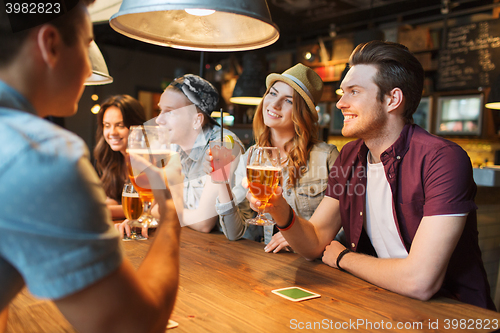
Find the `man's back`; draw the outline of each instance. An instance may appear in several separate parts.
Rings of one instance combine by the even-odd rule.
[[[49,122],[23,111],[2,107],[0,111],[0,153],[3,157],[0,163],[0,197],[2,216],[0,220],[1,233],[8,236],[0,243],[0,257],[15,266],[5,265],[0,275],[3,285],[19,285],[24,280],[31,292],[39,297],[59,298],[76,291],[117,269],[122,261],[118,235],[110,223],[109,213],[102,203],[105,197],[101,185],[88,160],[86,147],[81,139]],[[9,300],[0,296],[0,307]],[[0,99],[0,104],[5,105],[5,99]],[[22,275],[22,281],[17,274],[15,270]],[[99,264],[97,258],[104,259]]]

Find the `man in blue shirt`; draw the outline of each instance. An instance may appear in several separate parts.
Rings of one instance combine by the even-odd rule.
[[[65,14],[54,19],[44,20],[42,13],[28,16],[7,16],[10,10],[0,12],[0,162],[0,233],[3,237],[0,246],[0,332],[5,325],[7,307],[16,294],[25,286],[36,296],[52,299],[71,324],[80,332],[126,332],[159,331],[164,329],[173,308],[178,285],[180,225],[169,189],[153,190],[160,212],[160,226],[150,250],[137,272],[124,256],[120,244],[120,237],[113,227],[105,203],[105,195],[97,176],[88,160],[88,152],[82,140],[70,133],[42,119],[48,115],[62,117],[75,114],[85,79],[92,73],[87,50],[93,38],[92,27],[86,7],[87,3],[69,0],[64,5]],[[158,169],[149,168],[150,182],[163,175]],[[168,174],[169,179],[180,177],[180,166]],[[41,18],[41,22],[35,26],[23,26]]]

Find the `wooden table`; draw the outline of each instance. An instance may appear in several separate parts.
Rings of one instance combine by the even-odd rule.
[[[440,332],[461,331],[488,332],[500,327],[500,313],[442,298],[424,302],[412,299],[384,290],[348,274],[329,267],[320,261],[310,262],[293,253],[268,254],[264,252],[262,244],[245,240],[230,242],[221,234],[202,234],[183,227],[181,245],[181,276],[179,292],[172,318],[180,324],[171,332],[275,332],[298,331],[325,331],[339,329],[343,331],[379,331],[419,332],[426,331]],[[18,296],[10,307],[10,314],[7,332],[75,332],[51,302],[36,300],[25,291]],[[293,302],[273,294],[271,290],[289,286],[298,286],[323,295],[319,298],[300,302]],[[124,241],[125,251],[136,268],[145,256],[151,241]],[[476,329],[489,323],[489,329]]]

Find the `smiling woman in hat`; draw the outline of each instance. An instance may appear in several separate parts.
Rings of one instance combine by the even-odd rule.
[[[301,64],[297,64],[281,74],[270,74],[266,80],[267,90],[255,113],[253,124],[255,141],[257,146],[270,146],[279,148],[283,170],[283,196],[298,215],[304,217],[310,217],[325,194],[329,170],[338,155],[338,150],[334,145],[328,144],[319,140],[318,114],[315,107],[321,98],[323,87],[323,83],[319,75],[310,68]],[[256,239],[262,232],[262,228],[253,226],[247,227],[244,222],[250,208],[246,199],[247,189],[241,185],[237,185],[230,194],[225,189],[220,190],[216,208],[219,213],[221,226],[228,239],[234,240],[242,237]],[[277,252],[288,245],[280,233],[276,233],[264,250]],[[246,179],[246,153],[240,160],[236,173],[237,179],[236,184],[240,184],[242,179]]]

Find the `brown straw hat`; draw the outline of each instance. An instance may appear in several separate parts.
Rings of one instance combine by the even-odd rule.
[[[281,74],[273,73],[268,75],[266,79],[266,85],[268,88],[276,81],[282,81],[288,84],[303,97],[306,103],[311,111],[315,110],[315,107],[321,98],[323,90],[323,82],[320,76],[312,69],[300,63],[288,69]]]

